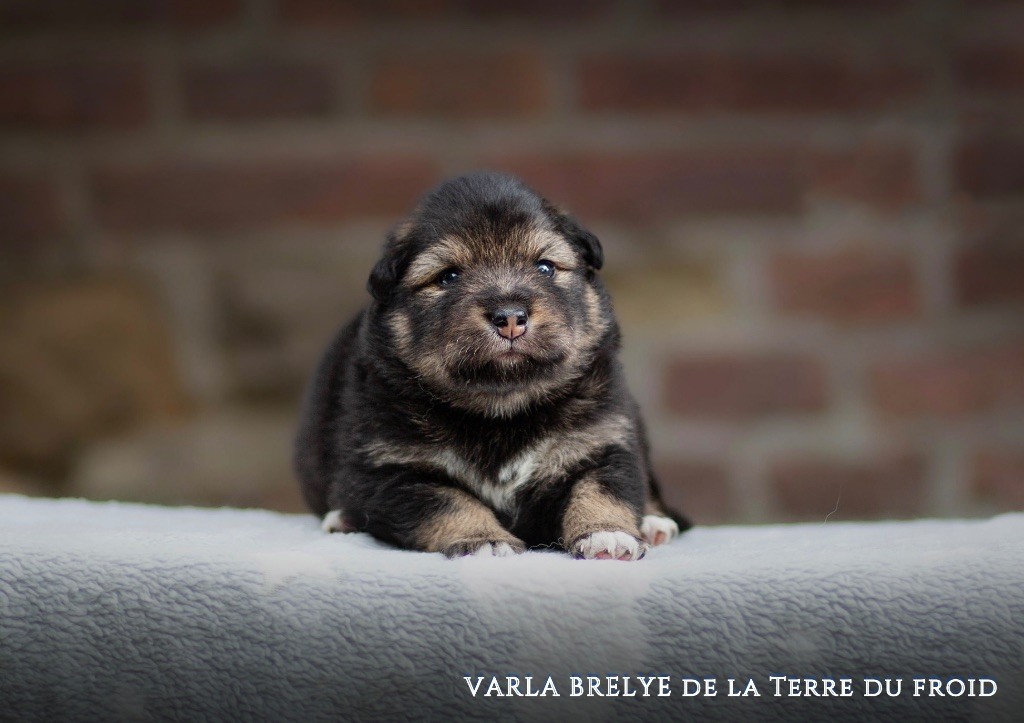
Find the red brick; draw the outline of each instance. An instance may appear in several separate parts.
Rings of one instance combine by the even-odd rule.
[[[232,21],[240,19],[243,8],[243,0],[174,0],[169,6],[165,3],[160,3],[160,7],[169,7],[166,17],[168,21],[177,26],[187,29],[204,28],[223,25]]]
[[[678,358],[669,362],[665,377],[665,398],[668,409],[682,416],[751,420],[773,415],[819,412],[825,408],[827,399],[825,373],[820,363],[813,358],[782,353],[769,354],[727,355]]]
[[[1004,510],[1024,510],[1024,446],[1020,446],[1015,449],[990,449],[977,454],[972,461],[972,491],[979,498]]]
[[[659,0],[656,4],[656,11],[661,16],[673,19],[685,19],[694,15],[701,16],[708,14],[735,13],[749,10],[762,4],[755,0]]]
[[[112,28],[141,28],[164,25],[192,29],[219,25],[239,17],[243,0],[91,0],[84,2],[77,0],[7,0],[0,4],[0,27],[6,30],[29,31],[66,31],[78,33],[84,30]]]
[[[13,251],[22,252],[28,251],[36,243],[58,234],[62,228],[62,215],[56,186],[50,180],[35,176],[19,176],[5,174],[0,176],[0,220],[0,249],[7,252]]]
[[[361,217],[394,217],[409,211],[417,198],[438,179],[435,165],[423,156],[391,156],[367,158],[214,161],[184,160],[137,166],[107,166],[96,173],[93,193],[97,217],[104,226],[120,230],[173,229],[227,229],[259,227],[278,222],[307,223],[332,222]]]
[[[803,181],[796,154],[782,150],[728,149],[719,151],[611,153],[600,151],[589,154],[508,155],[491,159],[490,164],[519,175],[543,194],[582,216],[646,221],[682,217],[697,213],[741,212],[795,214],[802,208]]]
[[[531,116],[542,112],[548,103],[548,91],[544,68],[538,57],[527,54],[511,53],[500,55],[420,55],[392,56],[378,62],[371,71],[369,101],[371,109],[379,114],[392,116],[485,117]]]
[[[811,154],[809,163],[810,191],[830,200],[850,201],[889,211],[901,210],[922,200],[922,192],[918,179],[917,159],[913,150],[903,144],[870,141],[851,149],[828,152],[819,151]]]
[[[656,7],[658,13],[662,16],[673,19],[684,19],[693,15],[732,13],[753,10],[762,13],[766,7],[790,14],[794,11],[808,10],[817,11],[824,9],[854,10],[860,12],[866,10],[896,10],[907,6],[912,0],[831,0],[825,5],[818,0],[787,0],[783,3],[768,4],[761,0],[658,0]]]
[[[670,508],[682,513],[697,524],[720,523],[733,519],[736,513],[735,501],[731,492],[726,470],[719,463],[699,461],[665,461],[655,465],[663,500]]]
[[[833,459],[820,456],[784,459],[772,465],[769,473],[771,488],[779,507],[787,517],[807,520],[828,521],[918,516],[927,510],[927,481],[923,459],[916,455],[897,455],[868,460]]]
[[[955,56],[955,76],[960,87],[970,92],[980,92],[999,93],[1024,91],[1024,46],[993,46],[988,45],[963,48]]]
[[[1024,400],[1024,344],[954,351],[936,350],[912,356],[904,356],[874,363],[870,370],[871,395],[877,408],[884,413],[894,416],[955,417],[1020,405]]]
[[[253,120],[326,115],[331,108],[332,84],[331,72],[324,66],[309,64],[290,64],[265,62],[223,67],[195,65],[184,71],[184,86],[186,113],[193,118],[203,120]]]
[[[63,64],[31,67],[8,67],[0,72],[0,126],[34,130],[69,130],[101,127],[115,129],[133,128],[142,125],[149,117],[149,101],[141,67],[132,65],[96,64]]]
[[[580,63],[577,75],[582,108],[596,111],[678,111],[693,112],[726,110],[751,112],[822,113],[876,110],[911,101],[920,95],[925,83],[925,73],[909,64],[893,60],[879,60],[867,68],[839,55],[766,54],[687,51],[661,55],[603,55],[586,58]]]
[[[954,160],[954,175],[958,189],[982,197],[995,197],[1024,192],[1024,140],[993,134],[968,139],[961,143],[956,152]]]
[[[360,0],[345,2],[333,0],[281,0],[280,16],[287,22],[319,27],[324,26],[352,26],[373,23],[389,23],[462,20],[491,22],[502,21],[560,23],[587,21],[606,15],[611,4],[611,0],[526,0],[511,3],[504,0]]]
[[[975,306],[1005,303],[1024,303],[1024,234],[1014,246],[989,244],[961,250],[956,258],[954,271],[957,299],[963,306]]]
[[[907,319],[920,313],[920,302],[917,286],[910,263],[904,256],[863,251],[846,251],[824,255],[780,254],[773,259],[769,268],[773,294],[779,307],[784,311],[817,315],[840,322],[859,323],[885,322]]]
[[[83,3],[76,0],[7,0],[0,4],[0,26],[6,30],[80,30],[97,27],[136,27],[154,22],[156,3],[132,0],[98,0]]]
[[[578,22],[592,20],[606,15],[614,3],[610,0],[559,0],[555,2],[548,0],[521,0],[511,3],[506,0],[449,0],[448,3],[454,13],[465,18],[480,21],[515,21],[531,23],[542,22]]]
[[[279,13],[283,21],[315,27],[328,26],[349,26],[360,25],[372,22],[394,22],[430,20],[447,11],[450,4],[447,0],[384,0],[377,2],[370,0],[359,0],[352,2],[338,2],[334,0],[280,0]]]

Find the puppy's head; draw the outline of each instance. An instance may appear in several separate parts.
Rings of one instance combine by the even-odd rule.
[[[478,173],[449,180],[426,196],[411,218],[393,231],[369,282],[389,350],[414,374],[417,383],[454,406],[501,417],[517,413],[565,388],[583,373],[615,327],[607,294],[595,273],[604,262],[599,239],[512,177],[494,173]]]

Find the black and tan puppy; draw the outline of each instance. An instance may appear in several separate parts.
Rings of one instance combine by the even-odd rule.
[[[650,544],[664,543],[690,525],[661,505],[636,404],[628,393],[616,355],[620,336],[608,295],[597,273],[604,258],[597,238],[514,178],[494,173],[479,173],[449,180],[425,197],[410,219],[393,230],[368,283],[374,300],[333,340],[311,384],[296,446],[296,465],[307,503],[330,531],[365,531],[401,547],[454,555],[514,555],[529,546],[559,545],[578,558],[641,559]]]

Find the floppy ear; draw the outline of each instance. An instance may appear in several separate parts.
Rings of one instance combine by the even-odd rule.
[[[602,267],[604,258],[602,247],[598,238],[593,233],[586,229],[572,216],[556,208],[545,200],[544,206],[555,225],[557,231],[567,238],[580,252],[588,266],[594,270],[598,270]]]
[[[401,224],[389,233],[380,259],[374,267],[369,277],[367,285],[368,290],[375,300],[381,303],[386,303],[390,298],[395,288],[399,282],[410,260],[411,248],[408,242],[408,228],[407,224]]]

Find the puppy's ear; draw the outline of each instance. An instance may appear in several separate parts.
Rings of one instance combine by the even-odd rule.
[[[389,300],[400,280],[410,260],[411,248],[409,241],[409,225],[404,222],[388,233],[382,256],[372,270],[367,283],[368,290],[376,301],[383,304]]]
[[[594,270],[599,270],[603,265],[604,258],[602,247],[598,238],[593,233],[586,229],[572,216],[556,208],[548,202],[544,201],[545,209],[555,225],[556,230],[568,239],[579,250],[588,266]]]

